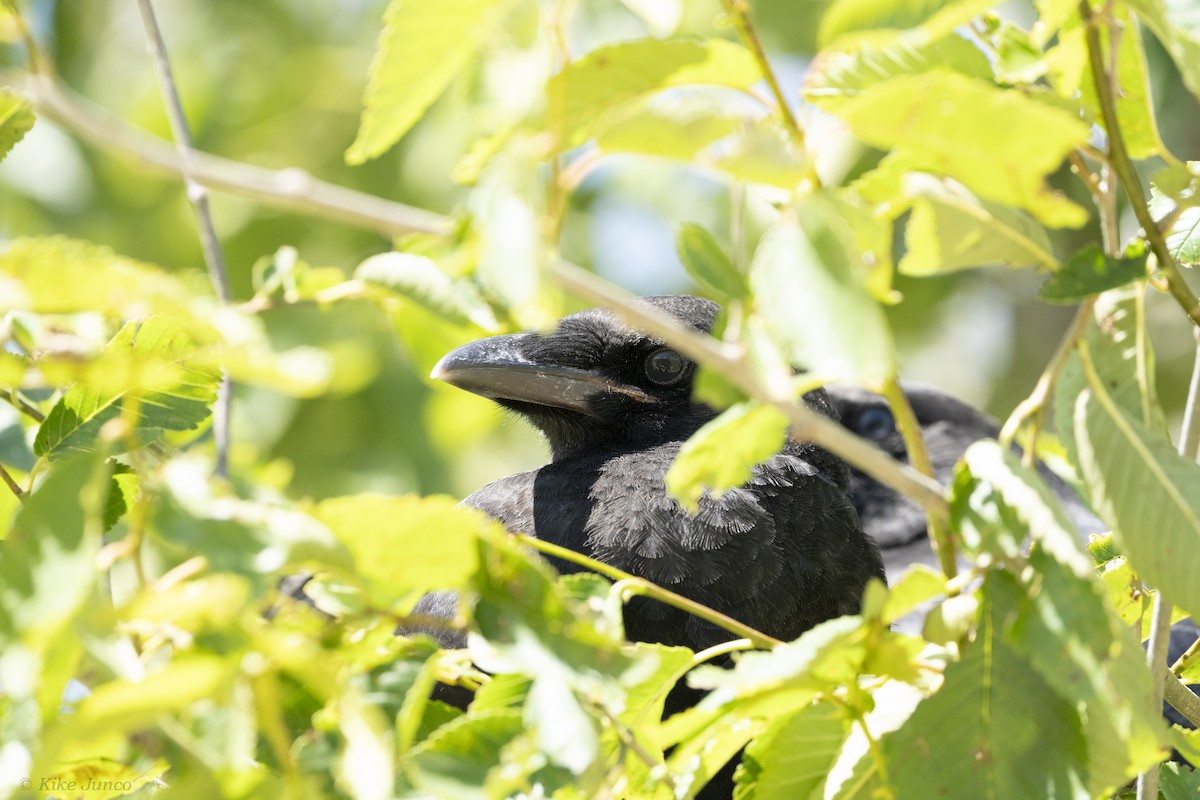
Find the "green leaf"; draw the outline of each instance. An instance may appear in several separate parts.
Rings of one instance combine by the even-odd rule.
[[[1044,223],[1055,227],[1078,226],[1086,222],[1086,211],[1045,186],[1044,178],[1059,167],[1068,152],[1088,141],[1088,126],[1067,112],[1025,97],[1020,91],[999,89],[987,83],[942,68],[921,74],[900,76],[868,87],[836,111],[862,142],[901,154],[908,169],[933,172],[957,179],[978,196],[1026,209]],[[1031,150],[1026,141],[1038,141],[1038,147]]]
[[[1011,84],[1034,84],[1048,71],[1042,50],[1033,40],[1028,32],[1004,19],[992,39],[997,58],[995,67],[997,77],[1003,82]]]
[[[1149,207],[1152,214],[1158,220],[1164,219],[1179,206],[1183,208],[1165,235],[1167,248],[1177,262],[1186,266],[1200,265],[1200,179],[1195,176],[1192,165],[1197,162],[1190,162],[1187,169],[1190,179],[1186,184],[1175,174],[1164,171],[1154,177],[1162,181],[1163,190],[1157,184],[1152,186]],[[1172,197],[1165,192],[1170,190]]]
[[[394,144],[416,123],[475,52],[488,31],[489,14],[501,0],[446,0],[436,3],[427,3],[391,0],[385,12],[377,50],[371,65],[360,127],[354,142],[346,152],[346,163],[356,165],[379,156]]]
[[[457,589],[465,587],[478,568],[478,539],[493,534],[499,529],[496,523],[473,509],[458,507],[452,498],[441,496],[424,497],[410,496],[398,497],[364,494],[325,500],[316,506],[314,516],[329,527],[353,556],[356,572],[365,578],[373,595],[386,604],[415,591],[438,589]]]
[[[1163,764],[1159,771],[1160,789],[1164,800],[1192,800],[1200,794],[1200,770],[1191,769],[1186,766],[1174,762]]]
[[[362,262],[355,271],[355,277],[371,285],[378,286],[405,297],[450,321],[462,325],[475,325],[490,333],[498,330],[499,326],[491,309],[469,282],[450,278],[430,258],[407,253],[391,252],[373,256]]]
[[[701,151],[738,130],[743,124],[742,116],[722,111],[714,102],[700,103],[698,98],[671,98],[671,103],[665,97],[653,98],[656,102],[641,109],[607,127],[597,138],[597,146],[603,151],[611,153],[635,153],[690,162]]]
[[[485,797],[483,788],[491,772],[500,764],[500,750],[524,731],[524,723],[520,711],[496,709],[468,714],[457,718],[435,731],[428,739],[414,747],[400,766],[409,781],[426,796],[451,799]]]
[[[945,669],[945,681],[936,694],[922,702],[898,730],[881,736],[879,743],[887,763],[888,775],[897,797],[1028,797],[1089,798],[1082,773],[1086,755],[1078,714],[1070,704],[1058,696],[1023,656],[1008,643],[999,628],[1012,606],[1000,602],[1020,592],[1009,585],[998,601],[996,583],[1011,583],[1014,579],[1001,572],[990,572],[985,582],[980,629],[961,660]]]
[[[1200,97],[1200,20],[1190,3],[1176,0],[1127,0],[1127,5],[1132,8],[1141,20],[1156,36],[1173,58],[1186,85],[1194,95]]]
[[[946,593],[946,580],[942,573],[923,564],[915,563],[907,568],[897,581],[893,578],[894,583],[889,588],[881,616],[884,622],[891,623],[903,617],[928,601]]]
[[[1200,571],[1200,465],[1178,455],[1159,428],[1150,429],[1121,406],[1096,370],[1085,366],[1087,384],[1074,403],[1073,423],[1080,471],[1088,484],[1093,508],[1112,528],[1114,537],[1141,578],[1170,596],[1173,602],[1194,614],[1200,614],[1200,584],[1194,578]]]
[[[1055,264],[1048,235],[1043,227],[1025,213],[1000,204],[978,199],[958,183],[918,173],[910,173],[902,179],[903,193],[914,200],[912,214],[905,232],[906,251],[897,268],[907,275],[922,275],[990,265],[1051,267]]]
[[[1155,356],[1149,337],[1143,335],[1146,319],[1142,284],[1135,284],[1103,293],[1097,299],[1085,336],[1095,368],[1107,387],[1111,397],[1125,412],[1155,430],[1166,431],[1166,420],[1158,401],[1155,383]],[[1088,385],[1078,354],[1073,352],[1068,358],[1055,385],[1054,418],[1059,421],[1057,433],[1078,472],[1079,462],[1075,441],[1075,402]]]
[[[68,763],[51,778],[50,785],[61,786],[73,785],[77,787],[88,787],[84,791],[88,800],[111,800],[136,793],[145,786],[152,784],[157,788],[165,783],[161,779],[171,766],[166,760],[160,759],[152,763],[148,769],[135,769],[116,761],[104,758],[88,758]]]
[[[920,74],[936,68],[944,68],[976,78],[991,79],[992,70],[987,58],[977,47],[958,35],[950,35],[920,46],[909,40],[881,43],[863,42],[850,51],[831,50],[820,54],[807,74],[802,91],[803,97],[824,110],[833,112],[868,87],[898,76]]]
[[[706,164],[745,181],[792,190],[811,176],[807,154],[798,151],[792,138],[780,125],[769,120],[747,126],[734,137],[727,149]]]
[[[723,300],[744,298],[748,291],[747,281],[729,257],[708,231],[693,223],[686,223],[680,227],[676,242],[677,252],[684,266],[695,280]]]
[[[61,314],[95,310],[111,312],[124,318],[146,315],[146,308],[172,313],[186,319],[190,314],[191,295],[180,282],[158,268],[120,256],[106,247],[61,237],[15,239],[0,254],[0,311],[26,310],[44,314]]]
[[[106,376],[113,388],[93,388],[81,384],[73,387],[59,399],[39,428],[34,444],[35,453],[55,461],[74,453],[93,449],[98,445],[101,428],[108,422],[124,415],[128,404],[135,404],[137,413],[134,432],[139,443],[144,444],[166,431],[194,430],[208,417],[216,397],[220,374],[196,360],[189,337],[169,318],[156,316],[125,325],[105,347],[106,365],[111,365],[112,373]],[[121,437],[111,444],[117,452],[126,449],[129,437]]]
[[[1144,242],[1139,242],[1136,247],[1131,247],[1133,253],[1121,258],[1107,257],[1100,246],[1087,245],[1068,259],[1046,281],[1039,290],[1039,296],[1046,301],[1060,303],[1076,303],[1094,294],[1116,288],[1146,276],[1147,249]]]
[[[747,746],[741,762],[735,772],[734,800],[804,800],[815,796],[820,797],[827,777],[845,742],[850,726],[845,709],[830,702],[816,702],[797,713],[774,722]]]
[[[110,484],[104,511],[104,531],[110,530],[125,513],[134,505],[139,489],[139,480],[130,467],[119,462],[114,462]]]
[[[753,468],[777,454],[785,442],[788,423],[787,417],[775,407],[752,403],[744,403],[732,407],[704,426],[683,445],[677,458],[665,476],[668,492],[694,513],[706,489],[717,498],[730,489],[743,485],[751,478]]]
[[[746,89],[763,77],[752,55],[742,46],[723,40],[650,39],[600,47],[568,65],[547,82],[550,128],[559,132],[559,150],[572,148],[604,131],[613,121],[611,112],[643,95],[666,88],[693,85],[711,85]]]
[[[0,160],[2,160],[33,126],[35,122],[32,106],[28,101],[6,91],[0,91]]]
[[[107,488],[108,470],[99,471],[96,459],[84,456],[56,466],[38,488],[27,496],[0,548],[0,636],[9,646],[20,640],[35,647],[52,641],[89,600],[96,577],[95,558],[100,546],[101,529],[97,517],[103,501],[103,488]]]
[[[815,380],[881,380],[894,373],[894,348],[883,312],[854,272],[859,267],[866,267],[869,254],[857,251],[858,232],[850,225],[836,203],[819,194],[804,199],[796,210],[796,220],[788,214],[763,237],[749,269],[758,311],[777,340],[785,346],[788,360],[809,370]]]
[[[947,32],[977,16],[995,4],[998,0],[958,0],[954,2],[934,0],[835,0],[820,20],[819,41],[823,47],[836,39],[857,39],[867,32],[890,32],[920,27],[934,34]]]

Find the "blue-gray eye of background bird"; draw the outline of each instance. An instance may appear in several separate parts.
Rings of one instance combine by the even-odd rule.
[[[865,438],[873,440],[881,440],[896,431],[895,421],[890,411],[883,407],[873,406],[865,409],[857,417],[853,426],[854,431]]]
[[[660,386],[667,386],[677,381],[683,373],[687,364],[686,360],[677,352],[668,348],[660,348],[651,353],[644,362],[644,373],[647,379]]]

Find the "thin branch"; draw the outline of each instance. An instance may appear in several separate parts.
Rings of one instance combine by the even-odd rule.
[[[4,466],[0,463],[0,477],[7,486],[18,499],[23,501],[26,493],[14,479]]]
[[[748,639],[761,649],[771,649],[779,645],[780,641],[711,608],[605,563],[591,558],[581,553],[523,534],[512,534],[516,540],[540,552],[583,567],[615,580],[614,589],[626,594],[646,596],[696,616],[733,633],[740,638]]]
[[[909,461],[916,471],[932,480],[936,478],[924,441],[920,424],[907,397],[896,378],[890,378],[883,384],[881,394],[886,399],[902,435]],[[948,581],[956,576],[957,567],[953,541],[946,518],[930,514],[928,524],[931,543],[945,577]]]
[[[1198,637],[1180,656],[1170,667],[1172,673],[1179,677],[1184,670],[1197,655],[1200,651],[1200,637]]]
[[[1160,667],[1164,682],[1163,696],[1167,703],[1177,710],[1181,715],[1196,727],[1200,729],[1200,698],[1190,690],[1170,671]]]
[[[21,39],[26,49],[29,69],[35,74],[48,74],[53,70],[43,57],[22,15],[13,0],[2,0],[1,5],[9,10],[11,17],[14,21]]]
[[[45,414],[35,407],[16,390],[10,389],[0,389],[0,399],[3,399],[19,411],[25,414],[41,424],[45,419]]]
[[[773,95],[786,128],[808,166],[809,178],[813,188],[820,187],[820,181],[812,160],[808,155],[804,133],[772,69],[761,41],[753,24],[748,0],[722,0],[725,9],[732,18],[741,38],[756,60]]]
[[[145,31],[148,47],[156,68],[180,162],[180,172],[184,179],[187,195],[194,211],[202,248],[210,279],[218,298],[225,304],[231,303],[233,298],[226,266],[211,214],[207,189],[194,178],[193,155],[194,145],[175,81],[172,74],[164,40],[153,10],[151,0],[137,0]],[[213,433],[216,453],[215,474],[227,477],[230,440],[230,422],[232,407],[233,383],[226,374],[221,380],[213,413]]]
[[[417,232],[448,236],[454,228],[452,220],[437,214],[319,180],[306,171],[295,167],[271,170],[193,150],[191,154],[192,178],[207,187],[255,200],[273,207],[287,209],[373,231],[391,237]],[[106,150],[124,153],[143,165],[175,177],[182,175],[182,161],[175,147],[161,138],[131,126],[58,82],[47,78],[39,78],[17,71],[0,69],[0,82],[21,92],[34,103],[40,115],[61,125],[82,139]]]
[[[1128,154],[1118,119],[1113,91],[1112,77],[1104,65],[1099,23],[1088,0],[1080,0],[1079,12],[1085,23],[1088,56],[1105,129],[1108,136],[1110,161],[1129,198],[1132,209],[1166,278],[1168,290],[1195,325],[1200,325],[1200,301],[1191,292],[1149,210],[1143,189]]]
[[[750,395],[781,408],[790,418],[793,435],[819,444],[890,487],[914,499],[931,514],[948,515],[948,508],[940,486],[829,420],[786,398],[769,398],[736,354],[722,350],[720,344],[652,308],[629,303],[630,296],[574,265],[560,261],[549,266],[550,276],[560,285],[584,299],[609,307],[649,332],[663,337],[694,359],[734,374],[735,382]],[[193,151],[194,178],[210,186],[255,199],[276,207],[290,208],[393,236],[414,231],[448,236],[454,228],[453,220],[438,214],[315,180],[296,168],[276,172]],[[0,80],[16,81],[46,115],[100,146],[120,150],[173,174],[181,173],[180,159],[172,147],[159,138],[134,129],[53,82],[29,78],[0,70]]]
[[[886,485],[915,500],[932,517],[947,518],[949,510],[942,488],[936,481],[895,460],[878,448],[850,432],[834,421],[809,409],[789,396],[778,396],[761,385],[742,358],[740,351],[701,333],[670,316],[647,305],[634,302],[632,296],[578,267],[563,260],[549,266],[550,277],[575,296],[611,309],[628,324],[663,340],[692,359],[716,370],[750,397],[777,408],[789,417],[792,440],[812,442],[829,450]]]

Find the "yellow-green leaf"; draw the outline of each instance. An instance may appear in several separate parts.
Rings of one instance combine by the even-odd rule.
[[[0,91],[0,161],[4,158],[8,153],[24,136],[31,129],[35,122],[31,104],[27,101],[6,91]]]
[[[347,164],[360,164],[382,154],[403,136],[419,119],[476,51],[488,28],[489,13],[503,0],[440,0],[436,2],[413,2],[409,0],[391,0],[384,14],[384,26],[370,71],[361,122],[357,137],[346,153]]]

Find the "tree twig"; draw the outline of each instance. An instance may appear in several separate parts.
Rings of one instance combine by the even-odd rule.
[[[0,463],[0,477],[12,492],[19,500],[23,501],[26,493],[14,479],[4,466]]]
[[[45,420],[45,414],[20,395],[19,391],[12,389],[0,389],[0,398],[6,401],[16,409],[40,423]]]
[[[1104,126],[1108,136],[1110,161],[1129,198],[1134,213],[1166,278],[1168,290],[1195,325],[1200,325],[1200,300],[1192,294],[1166,244],[1165,239],[1152,217],[1139,179],[1128,155],[1117,115],[1113,90],[1112,77],[1104,64],[1099,22],[1088,0],[1081,0],[1078,10],[1085,24],[1088,56]]]
[[[516,540],[540,552],[583,567],[615,580],[614,588],[624,593],[649,597],[696,616],[733,633],[738,637],[750,640],[757,648],[772,649],[781,642],[716,610],[659,586],[643,578],[629,574],[617,568],[573,550],[523,534],[512,534]]]
[[[807,151],[805,135],[772,69],[761,41],[753,24],[748,0],[722,0],[725,9],[731,17],[743,41],[758,63],[761,71],[774,97],[784,124],[808,167],[808,178],[813,188],[820,187],[820,180],[816,172],[815,166]]]
[[[188,199],[194,210],[202,248],[210,279],[219,300],[228,305],[233,299],[226,265],[210,210],[207,189],[194,178],[193,156],[194,144],[175,81],[172,74],[164,40],[154,13],[151,0],[137,0],[145,31],[148,47],[156,68],[173,136],[176,142],[181,174],[184,180]],[[222,377],[213,414],[213,433],[216,453],[215,474],[227,477],[230,440],[230,426],[232,407],[233,384],[227,374]]]

